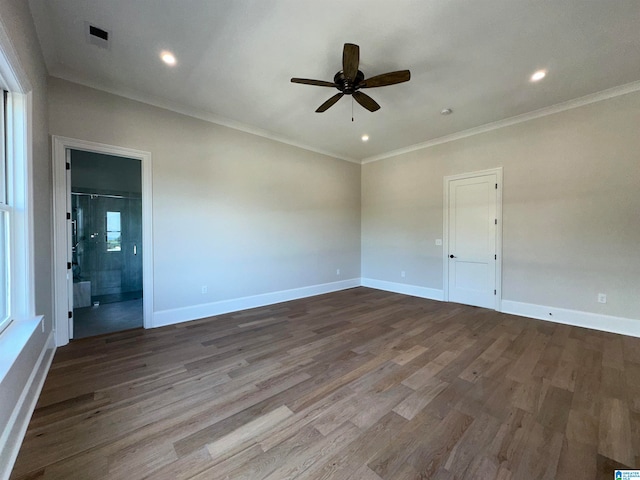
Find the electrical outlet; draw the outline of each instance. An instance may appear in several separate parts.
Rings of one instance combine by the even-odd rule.
[[[437,246],[441,246],[443,245],[442,240],[443,239],[436,239],[435,241],[435,245]]]
[[[406,274],[405,276],[405,271],[401,271],[401,277],[404,278],[405,278]]]
[[[597,297],[598,304],[599,303],[607,304],[607,295],[603,293],[599,293]]]
[[[339,276],[340,276],[340,269],[337,269],[336,271],[336,275]]]
[[[201,287],[201,292],[202,294],[206,294],[208,292],[208,288],[206,285]]]

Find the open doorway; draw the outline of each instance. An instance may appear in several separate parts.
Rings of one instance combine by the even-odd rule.
[[[130,312],[135,318],[135,326],[153,327],[153,269],[152,180],[151,153],[143,151],[54,135],[52,139],[54,188],[54,270],[55,308],[54,317],[56,346],[66,345],[70,339],[132,328],[127,317]],[[120,324],[110,324],[98,318],[93,320],[102,328],[74,331],[75,321],[85,313],[99,312],[119,319]],[[96,175],[89,170],[82,172],[85,159],[89,169],[103,162],[112,167],[101,169],[97,184],[76,178],[72,183],[72,177]],[[127,217],[131,209],[141,204],[141,221]],[[117,256],[123,264],[126,273],[117,274]],[[128,309],[127,301],[137,302],[137,309]],[[129,181],[125,185],[113,186],[117,179]],[[126,173],[123,168],[137,169],[138,174]],[[88,281],[96,285],[74,285]],[[82,246],[80,240],[83,235],[88,238]],[[97,273],[92,273],[92,266],[97,266]],[[139,312],[142,303],[142,325]],[[140,288],[140,274],[143,282]]]
[[[135,328],[143,327],[142,193],[141,160],[99,153],[70,149],[71,191],[71,241],[73,288],[73,338],[81,338]]]

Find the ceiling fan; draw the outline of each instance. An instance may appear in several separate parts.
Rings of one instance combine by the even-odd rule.
[[[387,86],[405,82],[410,80],[410,70],[405,70],[390,72],[365,79],[363,72],[359,70],[359,46],[354,44],[346,43],[343,50],[343,69],[335,74],[333,83],[326,81],[298,78],[292,78],[290,82],[310,85],[337,88],[340,92],[330,98],[315,110],[319,113],[324,112],[332,106],[345,95],[351,95],[361,105],[366,109],[373,112],[381,108],[379,104],[369,96],[359,90],[361,89]]]

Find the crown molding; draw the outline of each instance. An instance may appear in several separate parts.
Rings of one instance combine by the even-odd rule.
[[[21,93],[25,94],[32,90],[32,86],[26,73],[23,68],[16,50],[1,18],[0,20],[0,87],[5,88],[13,92]]]
[[[51,69],[50,76],[153,106],[254,135],[323,155],[357,164],[366,164],[447,143],[562,112],[630,93],[640,91],[640,81],[630,83],[615,87],[523,114],[490,123],[384,153],[364,158],[360,160],[329,151],[310,146],[259,128],[205,111],[176,104],[154,96],[142,94],[136,91],[112,88],[99,83],[85,79],[80,79],[75,75],[61,69]]]
[[[569,110],[626,94],[635,92],[640,90],[640,81],[638,81],[608,89],[537,110],[462,131],[385,153],[365,158],[359,163],[364,164],[370,163],[446,143],[525,122],[535,119]]]
[[[116,89],[85,79],[79,79],[75,76],[65,71],[51,69],[49,74],[52,77],[108,93],[153,106],[222,126],[254,135],[312,152],[353,163],[360,164],[360,160],[341,155],[337,153],[324,150],[295,141],[286,137],[280,136],[275,133],[201,110],[176,104],[153,96],[130,90]]]

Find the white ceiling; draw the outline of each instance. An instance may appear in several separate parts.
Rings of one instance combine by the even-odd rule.
[[[348,159],[360,160],[640,80],[640,0],[395,0],[343,1],[263,0],[29,0],[47,65],[51,75],[262,134]],[[342,46],[346,41],[360,45],[360,68],[367,77],[399,69],[411,69],[411,82],[366,90],[383,108],[373,114],[354,103],[355,122],[351,122],[352,99],[347,96],[322,115],[313,111],[337,90],[289,83],[291,76],[331,81],[341,66]],[[110,49],[101,49],[85,41],[85,21],[110,31]],[[172,69],[159,60],[160,51],[171,50],[179,61]],[[530,74],[541,67],[549,71],[547,78],[536,84],[529,83]],[[441,116],[442,108],[453,108],[454,115]],[[366,144],[359,139],[365,132],[371,137]]]

